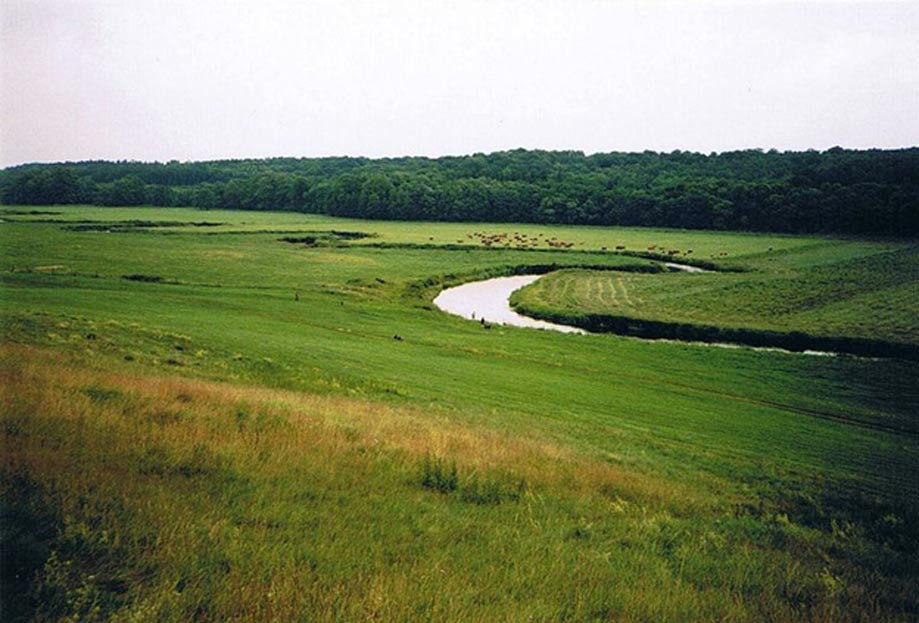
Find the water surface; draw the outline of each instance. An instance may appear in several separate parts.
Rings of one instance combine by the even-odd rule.
[[[468,283],[443,290],[434,300],[434,304],[443,311],[472,320],[522,327],[551,330],[569,333],[586,334],[581,328],[542,321],[519,314],[510,307],[509,298],[513,292],[539,279],[543,275],[517,275],[519,276],[501,277]]]

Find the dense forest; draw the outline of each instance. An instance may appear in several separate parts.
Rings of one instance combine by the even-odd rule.
[[[688,152],[601,153],[587,156],[582,153],[520,150],[457,157],[376,159],[337,157],[152,163],[100,161],[21,165],[0,171],[0,201],[13,205],[79,204],[180,206],[250,210],[286,210],[375,219],[516,222],[645,226],[809,233],[873,234],[907,236],[919,235],[919,148],[863,151],[834,148],[827,151],[786,152],[751,150],[706,155]]]

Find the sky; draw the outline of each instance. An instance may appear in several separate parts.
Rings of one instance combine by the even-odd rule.
[[[0,165],[94,159],[160,161],[285,156],[438,156],[515,149],[569,149],[583,152],[764,149],[891,148],[919,145],[919,2],[750,2],[723,0],[689,2],[503,1],[300,1],[2,0],[0,10]]]

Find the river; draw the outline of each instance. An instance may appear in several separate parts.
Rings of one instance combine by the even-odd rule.
[[[468,283],[443,290],[434,300],[434,304],[443,311],[475,321],[502,324],[530,328],[551,330],[569,333],[586,334],[584,330],[572,326],[562,325],[535,319],[519,314],[510,307],[509,298],[513,292],[539,279],[543,275],[518,275],[520,276],[501,277]]]
[[[544,275],[517,275],[472,282],[445,289],[433,301],[436,307],[448,313],[474,321],[578,334],[589,334],[584,330],[577,327],[553,323],[524,316],[514,311],[509,302],[511,294],[517,290],[538,280]],[[692,341],[687,343],[713,347],[730,348],[748,348],[759,351],[793,353],[817,356],[834,356],[838,353],[808,350],[799,352],[773,347],[753,347],[740,344]],[[693,273],[710,271],[680,264],[668,263],[667,267]],[[652,341],[675,342],[668,339],[655,339]]]

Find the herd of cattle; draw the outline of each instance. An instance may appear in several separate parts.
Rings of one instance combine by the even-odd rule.
[[[521,249],[533,249],[542,246],[551,248],[566,249],[579,245],[583,246],[585,243],[560,240],[554,236],[549,236],[539,233],[532,235],[521,232],[506,232],[492,233],[481,231],[477,231],[467,234],[466,239],[456,239],[457,244],[475,243],[490,247],[499,247]],[[692,255],[693,249],[682,251],[678,249],[669,249],[661,245],[652,244],[647,246],[647,251],[658,254],[672,256],[681,255],[686,256]],[[613,250],[620,252],[628,250],[625,245],[616,245]],[[608,251],[610,247],[602,246],[600,251]],[[727,255],[725,252],[720,255]]]

